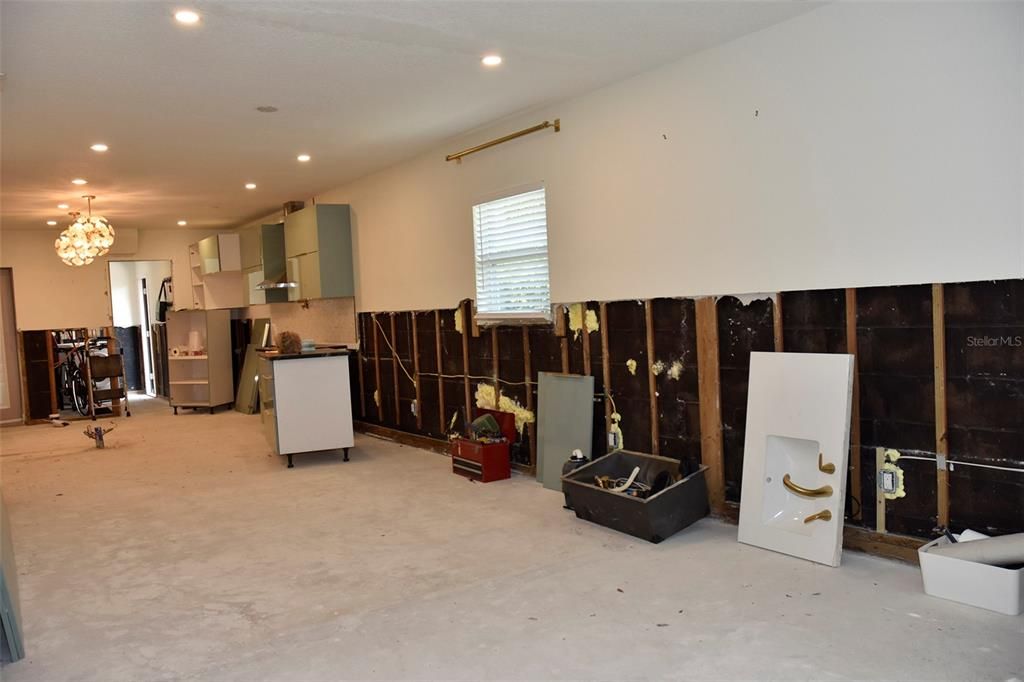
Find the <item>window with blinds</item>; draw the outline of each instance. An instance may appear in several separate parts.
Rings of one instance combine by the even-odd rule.
[[[475,253],[477,319],[494,319],[548,318],[551,313],[545,191],[542,187],[473,206]]]

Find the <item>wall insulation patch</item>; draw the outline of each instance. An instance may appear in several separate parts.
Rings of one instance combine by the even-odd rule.
[[[478,408],[498,410],[514,414],[516,430],[521,434],[527,424],[534,422],[535,416],[533,412],[525,408],[517,400],[503,394],[496,400],[496,391],[493,385],[485,383],[478,383],[475,395],[475,403]]]

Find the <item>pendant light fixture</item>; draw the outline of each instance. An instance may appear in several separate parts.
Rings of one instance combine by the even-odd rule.
[[[88,201],[88,216],[83,216],[78,212],[70,213],[74,220],[60,235],[55,241],[54,245],[56,253],[67,266],[82,266],[90,264],[96,258],[107,254],[114,241],[115,231],[104,217],[91,215],[91,200],[97,198],[93,195],[82,195]]]

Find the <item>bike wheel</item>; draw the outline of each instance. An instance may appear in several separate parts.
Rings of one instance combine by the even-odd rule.
[[[81,416],[86,416],[89,414],[88,394],[88,389],[83,378],[80,373],[75,373],[70,379],[72,399],[75,408]]]

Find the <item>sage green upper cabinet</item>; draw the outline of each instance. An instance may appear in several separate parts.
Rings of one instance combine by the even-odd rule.
[[[240,239],[238,233],[223,233],[208,237],[198,242],[198,251],[202,276],[223,272],[237,272],[241,271]]]
[[[287,291],[289,300],[346,297],[354,296],[353,258],[351,232],[350,205],[316,204],[285,216],[284,237],[288,279],[299,285]]]
[[[243,229],[239,233],[242,270],[246,271],[253,268],[262,267],[261,239],[260,226],[254,226]]]

